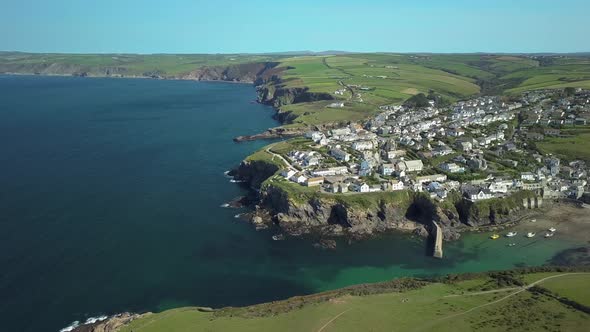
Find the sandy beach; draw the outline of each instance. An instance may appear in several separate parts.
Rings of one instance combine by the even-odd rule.
[[[504,233],[510,230],[517,231],[524,236],[528,232],[536,232],[538,236],[544,236],[547,231],[550,227],[556,228],[555,236],[559,238],[563,236],[576,241],[590,242],[590,206],[586,205],[583,207],[577,207],[571,204],[563,203],[557,203],[548,208],[540,210],[538,213],[533,213],[530,218],[526,218],[517,225],[502,232]],[[534,222],[531,220],[537,220]]]

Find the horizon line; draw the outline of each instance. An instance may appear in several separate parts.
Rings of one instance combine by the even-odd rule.
[[[564,52],[552,51],[520,52],[514,52],[498,51],[500,52],[488,51],[460,52],[444,52],[422,51],[399,52],[395,51],[356,51],[334,50],[310,51],[312,50],[290,51],[249,52],[232,52],[226,53],[220,52],[216,53],[198,52],[193,53],[157,52],[150,53],[132,52],[45,52],[6,50],[0,50],[0,53],[44,54],[82,55],[294,55],[298,54],[319,55],[332,55],[336,53],[347,54],[428,54],[441,55],[464,54],[477,54],[488,55],[499,54],[522,55],[573,55],[590,54],[590,50],[586,51]]]

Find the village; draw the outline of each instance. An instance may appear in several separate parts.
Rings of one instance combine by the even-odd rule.
[[[310,131],[305,134],[306,139],[280,157],[289,165],[279,173],[284,180],[306,187],[318,187],[322,192],[336,194],[356,194],[409,190],[427,193],[432,199],[445,200],[450,193],[458,193],[466,199],[474,201],[503,197],[522,190],[530,190],[545,198],[580,198],[588,188],[587,162],[578,159],[562,160],[555,155],[541,153],[534,144],[547,136],[559,137],[561,128],[586,126],[590,113],[590,91],[578,89],[568,95],[557,95],[554,90],[529,91],[518,97],[509,98],[494,96],[479,97],[440,108],[432,99],[427,107],[414,107],[395,105],[380,106],[378,115],[363,123],[351,123],[345,126],[325,131]],[[344,107],[344,103],[338,103],[329,107]]]

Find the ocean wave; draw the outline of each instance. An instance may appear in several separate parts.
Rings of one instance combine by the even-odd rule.
[[[94,324],[105,320],[109,317],[105,315],[101,315],[103,316],[94,317],[90,317],[82,324],[80,324],[80,321],[75,321],[66,327],[59,330],[59,332],[70,332],[82,325],[85,325]]]
[[[235,183],[242,183],[247,181],[241,180],[237,180],[233,179],[231,180],[230,181],[230,182]]]
[[[72,331],[80,325],[80,322],[78,321],[74,321],[68,326],[58,331],[61,332],[68,332]]]
[[[241,213],[234,215],[234,219],[235,217],[236,219],[241,217],[243,214],[244,213]]]
[[[230,206],[228,203],[225,203],[220,206],[221,207],[226,208]]]
[[[109,317],[105,315],[97,317],[91,317],[86,320],[84,324],[84,325],[93,324],[102,321],[106,320]]]

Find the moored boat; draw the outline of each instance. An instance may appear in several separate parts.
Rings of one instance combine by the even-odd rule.
[[[556,230],[556,228],[552,227],[548,229],[550,231],[548,232],[554,233]]]
[[[285,238],[286,237],[282,234],[276,234],[278,235],[274,235],[273,234],[272,239],[276,241],[284,240]]]
[[[533,232],[528,232],[530,233],[527,233],[526,237],[531,238],[535,236],[537,234]]]
[[[499,237],[501,236],[497,234],[494,234],[489,237],[493,240],[500,238]]]
[[[506,234],[506,237],[513,237],[517,235],[517,232],[510,232]]]
[[[546,233],[545,236],[545,238],[548,238],[554,236],[554,233],[552,232],[548,233]]]

